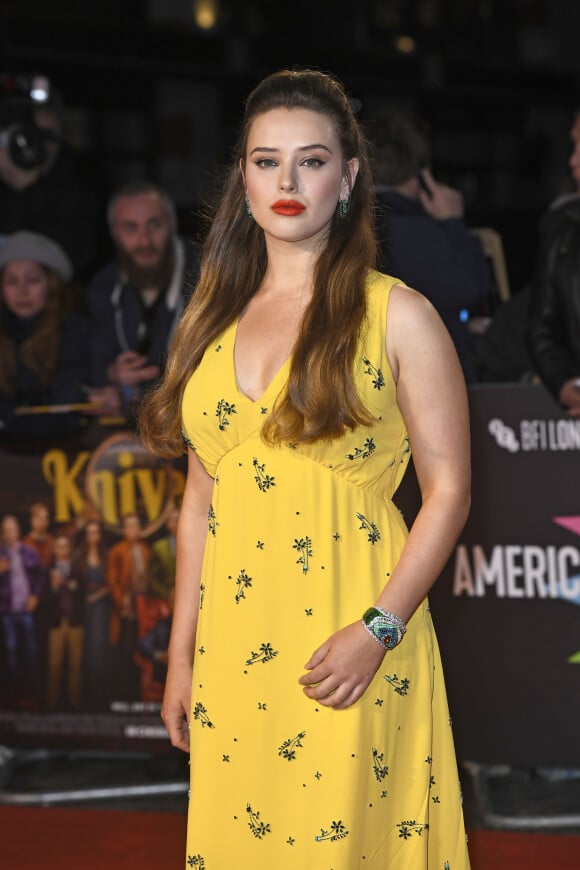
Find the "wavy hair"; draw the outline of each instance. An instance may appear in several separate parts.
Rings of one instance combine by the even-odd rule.
[[[365,283],[369,271],[376,263],[376,245],[373,228],[373,183],[365,139],[343,87],[332,75],[315,70],[283,70],[264,79],[248,97],[238,142],[223,187],[221,199],[205,241],[198,285],[175,333],[163,378],[154,391],[147,394],[138,412],[142,442],[161,457],[170,458],[184,452],[181,430],[181,399],[187,382],[199,363],[208,345],[239,316],[259,288],[268,264],[264,232],[247,215],[244,199],[244,185],[239,166],[245,159],[250,128],[255,118],[275,108],[308,109],[331,117],[342,149],[344,179],[351,185],[346,162],[358,157],[359,171],[351,190],[348,212],[343,219],[336,210],[330,224],[328,235],[315,267],[313,293],[292,352],[288,383],[262,428],[263,437],[270,443],[303,443],[340,436],[345,429],[372,422],[357,393],[352,368],[366,309]]]
[[[39,264],[47,276],[48,288],[46,304],[34,330],[20,345],[20,359],[39,377],[40,381],[48,385],[52,380],[56,371],[63,321],[70,307],[70,298],[69,289],[57,272]],[[5,302],[0,305],[0,391],[10,398],[14,398],[18,383],[18,362],[13,340],[7,330],[5,319]],[[3,282],[4,268],[0,272],[0,288]]]

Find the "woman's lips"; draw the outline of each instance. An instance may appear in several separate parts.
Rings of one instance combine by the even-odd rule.
[[[300,214],[305,210],[305,206],[298,202],[293,200],[279,200],[271,206],[272,210],[278,214],[286,216],[295,216]]]

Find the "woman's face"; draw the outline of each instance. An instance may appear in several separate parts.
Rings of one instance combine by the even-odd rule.
[[[339,199],[348,196],[348,183],[344,177],[344,158],[332,118],[327,115],[310,110],[277,108],[258,116],[252,123],[248,138],[246,158],[241,168],[252,213],[257,223],[270,239],[295,243],[305,243],[313,247],[325,238]],[[358,168],[358,160],[352,159],[346,165],[353,186]]]
[[[89,544],[98,544],[101,539],[101,533],[100,526],[96,523],[87,524],[85,532],[86,538],[86,542]]]
[[[40,265],[32,261],[24,260],[15,260],[6,264],[3,269],[1,285],[2,298],[7,308],[18,317],[31,317],[41,312],[45,307],[48,296],[48,278],[46,273]]]

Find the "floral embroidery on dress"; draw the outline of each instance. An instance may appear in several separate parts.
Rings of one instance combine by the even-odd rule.
[[[223,432],[230,423],[228,417],[237,413],[235,404],[229,403],[224,399],[220,399],[217,404],[216,415],[218,418],[218,428]]]
[[[256,838],[261,839],[268,833],[271,833],[270,824],[260,820],[260,813],[253,810],[249,803],[246,808],[246,811],[249,817],[248,825]]]
[[[410,839],[413,833],[416,833],[420,837],[425,829],[426,831],[429,827],[428,823],[418,823],[414,820],[410,820],[408,821],[401,821],[395,826],[399,828],[399,838],[406,840]]]
[[[306,732],[300,731],[296,737],[287,739],[279,748],[278,755],[287,760],[291,761],[296,759],[296,749],[303,747],[302,739],[306,736]]]
[[[194,720],[199,721],[202,727],[205,728],[213,729],[215,726],[210,719],[206,708],[201,702],[197,702],[194,708],[193,712],[193,716]]]
[[[299,539],[294,539],[293,549],[297,550],[300,555],[296,562],[298,564],[302,566],[303,574],[309,571],[309,560],[313,555],[311,538],[307,536]]]
[[[181,432],[182,437],[185,444],[191,449],[195,451],[196,449],[183,428]]]
[[[190,855],[187,859],[187,863],[189,867],[195,867],[199,870],[205,870],[205,862],[202,856],[198,854],[199,855]]]
[[[274,657],[278,655],[278,650],[275,650],[270,643],[262,643],[259,648],[258,652],[252,651],[249,659],[246,660],[246,665],[253,665],[259,662],[266,663],[271,661]]]
[[[354,460],[367,458],[374,453],[376,446],[373,438],[371,436],[365,440],[363,447],[356,447],[353,452],[346,454],[346,458],[351,461]]]
[[[208,515],[208,531],[215,537],[217,528],[219,524],[216,520],[216,516],[215,511],[212,504],[210,504]]]
[[[372,747],[373,771],[376,781],[381,782],[388,774],[388,765],[383,764],[384,758],[384,753],[380,753],[376,747]]]
[[[400,678],[395,674],[391,675],[387,674],[384,674],[384,678],[392,687],[396,693],[402,696],[406,696],[410,685],[409,679],[405,678]]]
[[[260,464],[258,459],[255,456],[252,463],[255,470],[255,474],[254,478],[261,492],[265,492],[276,485],[274,476],[269,475],[265,473],[265,463]]]
[[[364,370],[365,374],[371,375],[373,387],[378,390],[385,386],[385,381],[384,376],[380,368],[374,366],[368,358],[369,357],[364,357],[363,362],[366,367]]]
[[[246,598],[245,589],[252,587],[252,578],[248,576],[246,571],[243,568],[240,572],[236,581],[237,591],[235,597],[236,604],[238,604],[241,600]]]
[[[320,842],[325,841],[334,841],[345,838],[349,833],[342,821],[333,821],[328,830],[321,827],[321,833],[314,837],[315,841]]]
[[[369,520],[361,513],[357,513],[356,516],[361,521],[360,529],[367,531],[368,535],[367,540],[373,545],[378,542],[381,538],[380,532],[375,523]]]

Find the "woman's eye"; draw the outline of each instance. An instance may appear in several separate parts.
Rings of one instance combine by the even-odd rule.
[[[276,162],[271,158],[263,158],[255,162],[258,167],[271,167],[276,165]]]
[[[303,165],[314,168],[318,168],[324,165],[324,161],[318,158],[312,157],[303,161]]]

